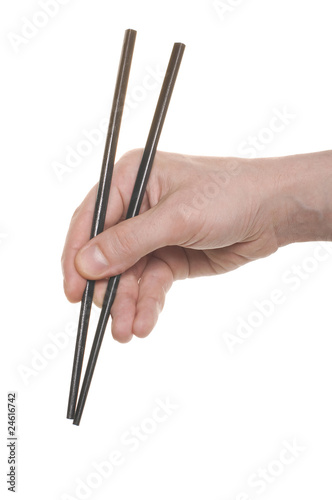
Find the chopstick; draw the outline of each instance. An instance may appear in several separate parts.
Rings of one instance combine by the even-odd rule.
[[[126,93],[127,89],[132,58],[133,54],[136,36],[136,30],[127,29],[125,32],[113,100],[101,171],[96,200],[92,225],[90,239],[103,231],[106,214],[117,146]],[[70,389],[67,412],[67,419],[74,419],[75,410],[79,387],[88,328],[95,284],[94,281],[88,280],[82,298],[73,364]]]
[[[141,161],[127,212],[126,219],[137,216],[139,212],[156,152],[158,143],[174,87],[184,51],[186,45],[179,43],[175,43],[171,55],[164,80],[147,140]],[[92,379],[98,356],[114,300],[121,275],[117,275],[110,278],[108,283],[100,316],[86,370],[73,422],[74,425],[79,425]]]

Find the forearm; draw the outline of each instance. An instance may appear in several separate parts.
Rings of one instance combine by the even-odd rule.
[[[268,207],[279,247],[294,242],[317,241],[332,241],[332,151],[323,152],[267,159],[261,160],[267,164],[258,166],[267,173],[270,180],[264,194],[266,207]]]

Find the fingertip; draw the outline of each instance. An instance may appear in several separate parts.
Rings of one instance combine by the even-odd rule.
[[[68,301],[72,303],[76,303],[80,301],[82,298],[83,293],[86,285],[86,280],[79,276],[77,276],[76,279],[72,278],[73,279],[68,279],[64,278],[63,283],[64,292]]]
[[[114,339],[120,343],[124,344],[130,342],[133,336],[133,334],[126,324],[124,323],[121,324],[119,321],[114,321],[113,319],[112,326],[112,335]]]
[[[111,311],[112,319],[112,335],[115,340],[121,343],[127,343],[131,340],[133,336],[132,329],[132,316],[129,312],[125,315],[119,310],[118,305],[118,296],[116,302],[113,306]]]
[[[135,319],[135,320],[133,324],[133,333],[136,337],[141,338],[146,338],[152,331],[156,323],[156,321],[151,315],[150,318],[146,317],[141,318],[140,316]]]
[[[106,277],[106,276],[110,276],[109,268],[110,268],[109,262],[104,254],[101,250],[98,244],[89,243],[89,244],[80,249],[77,253],[74,260],[74,264],[77,271],[83,277],[88,279],[99,280]]]
[[[78,274],[86,279],[88,279],[91,277],[86,273],[84,263],[82,260],[82,249],[79,249],[74,258],[74,266],[77,273],[80,273]]]
[[[124,344],[128,343],[132,340],[133,336],[133,334],[132,334],[125,336],[115,336],[113,333],[113,338],[118,342],[122,344]]]
[[[65,295],[67,299],[70,303],[75,303],[79,302],[80,298],[79,298],[76,290],[71,288],[63,278],[63,287]]]
[[[80,249],[75,256],[74,259],[74,263],[75,271],[83,278],[87,280],[88,279],[96,280],[97,278],[89,272],[86,268],[84,260],[82,258],[82,253]]]

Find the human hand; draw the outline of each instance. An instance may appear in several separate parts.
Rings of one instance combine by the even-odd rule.
[[[142,150],[134,150],[123,156],[115,165],[104,232],[89,241],[97,187],[93,188],[73,215],[62,256],[65,294],[71,302],[80,302],[87,278],[96,280],[94,303],[102,305],[108,277],[122,273],[116,297],[111,311],[113,337],[121,342],[128,342],[133,336],[144,337],[152,330],[163,307],[166,294],[174,280],[224,273],[251,261],[272,254],[279,246],[295,241],[330,239],[330,224],[322,221],[322,217],[328,213],[327,200],[330,192],[322,180],[330,179],[331,152],[317,154],[253,160],[233,158],[199,157],[157,152],[139,216],[128,220],[124,220],[142,154]]]

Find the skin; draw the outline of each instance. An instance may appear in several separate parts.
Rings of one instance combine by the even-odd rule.
[[[279,158],[251,159],[201,157],[158,152],[155,159],[139,216],[129,220],[124,220],[143,150],[133,150],[123,156],[115,165],[104,232],[89,242],[89,236],[93,215],[97,186],[92,189],[72,217],[62,256],[65,294],[70,302],[80,302],[87,278],[96,280],[94,302],[101,307],[108,277],[123,273],[111,312],[113,337],[120,342],[128,342],[133,336],[144,337],[151,332],[163,307],[166,294],[174,280],[225,273],[253,260],[268,256],[282,246],[293,242],[323,240],[330,241],[332,234],[332,209],[330,200],[332,187],[332,151]]]

